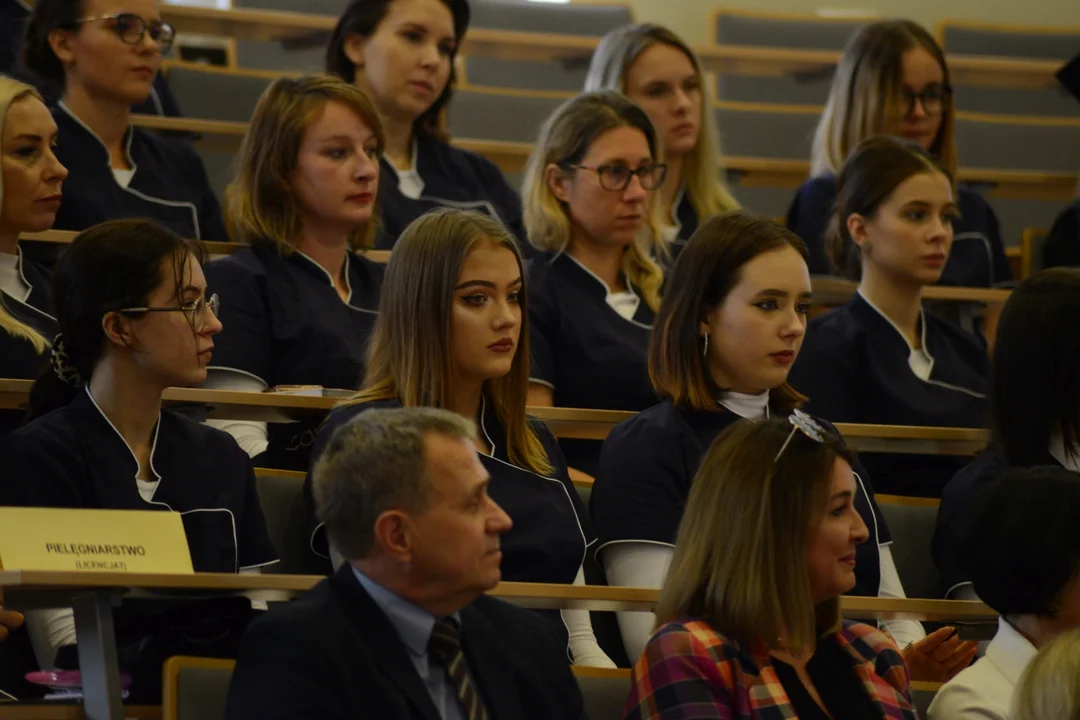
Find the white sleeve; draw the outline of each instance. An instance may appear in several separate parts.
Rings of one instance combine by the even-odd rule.
[[[571,656],[575,665],[608,668],[616,668],[615,664],[603,651],[597,643],[591,623],[589,610],[580,610],[562,609],[561,613],[562,619],[568,630]],[[583,568],[580,568],[573,584],[582,586],[586,584]]]
[[[674,546],[659,543],[632,541],[613,543],[602,549],[601,554],[608,584],[612,586],[662,588],[674,551]],[[643,612],[618,612],[617,619],[621,636],[629,659],[633,664],[642,653],[654,629],[655,617],[653,613]]]
[[[879,545],[880,582],[879,589],[879,597],[901,599],[906,597],[889,545]],[[881,625],[893,638],[901,650],[910,643],[916,642],[927,636],[921,622],[909,620],[882,620]]]
[[[69,608],[30,610],[26,614],[26,626],[39,668],[46,670],[54,668],[57,651],[63,646],[77,644],[73,609]]]
[[[222,420],[208,419],[205,424],[231,434],[240,447],[252,458],[268,449],[268,431],[266,422],[231,420]],[[266,384],[259,378],[225,368],[214,368],[209,371],[207,379],[202,387],[209,389],[242,392],[264,392],[267,388]]]
[[[261,575],[262,568],[261,567],[243,568],[238,570],[238,575]],[[268,606],[267,601],[261,600],[250,600],[252,609],[257,610],[264,611],[268,610]]]

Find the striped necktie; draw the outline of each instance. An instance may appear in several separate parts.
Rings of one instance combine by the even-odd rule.
[[[467,720],[489,720],[478,691],[470,676],[465,656],[461,647],[459,623],[450,616],[436,620],[429,642],[428,649],[433,659],[443,666],[454,688]]]

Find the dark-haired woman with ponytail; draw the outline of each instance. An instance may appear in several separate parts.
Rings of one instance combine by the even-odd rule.
[[[205,379],[215,336],[222,328],[216,317],[217,297],[208,297],[197,246],[148,221],[122,220],[101,224],[78,235],[58,262],[53,285],[60,334],[52,344],[50,367],[35,384],[31,396],[32,421],[11,434],[0,451],[5,467],[0,486],[0,505],[179,512],[182,517],[194,569],[199,572],[250,572],[276,561],[256,493],[254,473],[248,457],[229,435],[162,408],[162,392],[169,386],[199,386]],[[41,666],[66,665],[66,653],[57,651],[76,642],[70,610],[32,613],[28,625]],[[143,652],[134,664],[134,697],[153,700],[161,673]],[[221,646],[200,644],[174,619],[167,620],[172,642],[190,639],[191,643],[167,646],[171,654],[215,654]],[[238,622],[210,635],[238,635],[244,623]],[[118,633],[123,641],[123,623],[118,618]]]
[[[922,309],[922,288],[938,281],[949,257],[957,213],[951,176],[928,152],[916,144],[889,137],[866,139],[853,151],[837,178],[837,210],[828,238],[836,266],[860,284],[852,301],[809,322],[803,348],[790,377],[793,386],[810,397],[809,411],[832,422],[922,426],[983,427],[988,369],[987,349],[979,339]],[[965,460],[956,456],[873,453],[861,457],[879,493],[936,497]]]

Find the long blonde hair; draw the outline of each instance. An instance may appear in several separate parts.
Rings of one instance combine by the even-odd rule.
[[[311,75],[293,78],[279,78],[270,85],[259,99],[238,155],[235,179],[228,189],[229,218],[240,241],[256,244],[272,244],[283,256],[293,252],[293,243],[301,231],[300,209],[290,187],[291,176],[297,165],[299,152],[305,131],[329,102],[337,102],[356,112],[377,138],[377,150],[380,155],[385,147],[385,136],[381,120],[372,103],[360,89],[336,77]],[[349,243],[354,251],[373,246],[377,221],[374,214],[371,220],[350,234]]]
[[[645,135],[653,158],[658,159],[658,144],[655,132],[645,112],[619,93],[612,91],[599,91],[579,95],[561,105],[545,122],[526,167],[523,185],[524,222],[529,242],[540,250],[565,251],[569,245],[571,234],[571,221],[566,207],[553,193],[547,181],[547,168],[551,163],[565,169],[579,162],[596,139],[608,131],[622,127],[636,128]],[[668,244],[659,231],[657,193],[653,192],[648,202],[648,220],[623,257],[623,271],[628,279],[641,293],[649,307],[655,312],[659,308],[663,271],[654,258],[658,256],[665,259],[669,256]]]
[[[908,20],[889,20],[866,25],[855,32],[849,40],[836,70],[828,99],[816,129],[811,150],[811,177],[837,173],[852,149],[867,138],[884,133],[887,117],[903,114],[905,108],[900,107],[900,93],[902,85],[902,57],[908,51],[920,47],[935,57],[943,72],[944,84],[950,87],[950,75],[944,54],[930,33],[916,23]],[[930,150],[952,177],[956,176],[955,116],[953,100],[951,94],[942,111],[942,124]]]
[[[811,528],[825,513],[830,492],[833,465],[839,457],[851,462],[853,457],[838,439],[830,437],[819,443],[793,428],[785,417],[759,421],[743,421],[730,426],[712,443],[693,481],[677,537],[675,550],[656,610],[657,625],[684,618],[702,618],[730,639],[747,647],[756,640],[773,649],[799,649],[839,627],[840,619],[838,597],[814,605],[805,551]]]
[[[483,241],[512,250],[525,282],[524,264],[515,240],[500,222],[483,215],[455,209],[438,209],[415,219],[397,240],[387,267],[381,296],[379,316],[370,341],[363,388],[344,404],[396,399],[406,406],[446,408],[454,370],[451,355],[451,309],[460,271],[473,248]],[[519,342],[508,375],[484,381],[484,392],[506,434],[508,457],[515,464],[546,476],[554,470],[545,450],[525,416],[529,363],[527,292],[523,284],[520,295],[521,319]]]
[[[697,216],[702,222],[712,216],[739,209],[739,203],[731,194],[722,178],[724,170],[718,161],[720,154],[719,134],[712,108],[712,93],[698,57],[688,45],[671,30],[655,24],[643,23],[629,25],[613,30],[603,37],[592,57],[585,82],[585,91],[611,90],[626,94],[626,79],[630,68],[645,50],[657,44],[667,45],[681,51],[693,66],[702,90],[703,100],[699,119],[700,134],[692,152],[688,154],[683,167],[683,183]]]
[[[1014,720],[1080,720],[1080,630],[1073,629],[1058,636],[1042,648],[1023,673],[1014,698]]]
[[[12,336],[29,342],[38,354],[43,354],[50,345],[49,340],[40,335],[34,328],[20,321],[9,313],[0,298],[0,329]],[[10,108],[12,104],[27,97],[32,97],[43,102],[39,93],[31,86],[4,75],[0,75],[0,138]],[[3,178],[0,172],[0,207],[2,207],[3,191]]]

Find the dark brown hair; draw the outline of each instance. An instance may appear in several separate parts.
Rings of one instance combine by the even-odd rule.
[[[79,26],[76,22],[84,13],[84,0],[37,0],[33,5],[32,13],[25,29],[22,52],[23,65],[40,80],[62,90],[65,83],[65,71],[63,65],[54,52],[48,38],[50,33],[57,28],[76,30]]]
[[[953,184],[954,179],[949,171],[922,147],[915,143],[888,136],[876,136],[861,142],[846,160],[836,179],[836,200],[835,211],[825,235],[827,248],[830,252],[832,261],[839,274],[857,280],[861,273],[861,256],[847,229],[847,219],[855,213],[868,218],[875,215],[879,207],[886,202],[896,188],[912,176],[923,173],[941,173]]]
[[[355,82],[357,69],[344,50],[346,40],[353,34],[366,38],[371,36],[386,16],[392,0],[352,0],[338,21],[327,47],[326,58],[326,71],[351,83]],[[471,13],[467,0],[441,0],[452,12],[454,28],[455,47],[450,56],[450,73],[445,89],[430,108],[414,121],[413,132],[433,137],[443,142],[449,140],[440,126],[440,116],[450,101],[456,78],[455,61],[463,38],[468,28]]]
[[[780,224],[739,212],[710,218],[697,229],[682,251],[667,278],[665,293],[654,326],[649,349],[649,376],[658,396],[671,398],[676,405],[701,410],[718,410],[715,398],[718,391],[709,373],[702,353],[699,326],[711,310],[721,305],[740,279],[742,267],[761,254],[785,247],[793,247],[804,260],[808,260],[808,250],[800,238]],[[807,399],[785,383],[770,392],[770,405],[775,412],[785,415]]]

